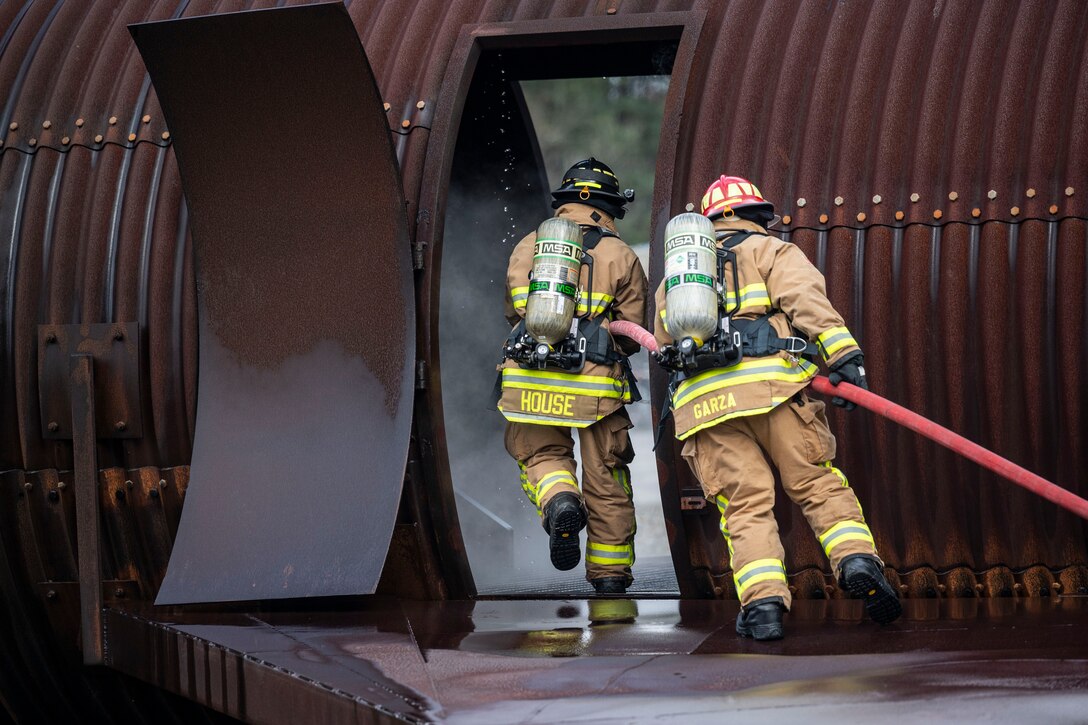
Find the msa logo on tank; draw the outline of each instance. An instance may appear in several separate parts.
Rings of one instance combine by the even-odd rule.
[[[574,409],[575,395],[522,390],[520,398],[520,412],[557,416],[574,417]]]

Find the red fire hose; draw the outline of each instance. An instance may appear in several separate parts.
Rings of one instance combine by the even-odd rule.
[[[971,460],[1016,484],[1088,520],[1088,501],[1027,470],[938,424],[871,392],[846,383],[834,387],[825,376],[815,376],[811,385],[815,391],[825,395],[841,397],[897,423]],[[639,326],[625,321],[615,321],[609,325],[610,332],[631,338],[649,350],[656,352],[659,348],[652,334]]]

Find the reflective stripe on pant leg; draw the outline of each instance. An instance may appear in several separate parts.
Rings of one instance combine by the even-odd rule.
[[[819,536],[819,541],[829,559],[831,558],[833,549],[840,544],[847,541],[864,541],[875,550],[875,542],[869,528],[863,521],[843,521],[836,524]]]
[[[593,563],[603,565],[631,566],[634,561],[634,549],[633,544],[609,545],[588,540],[586,550],[586,561]]]
[[[566,484],[578,491],[578,485],[574,476],[566,470],[561,470],[544,475],[536,485],[536,501],[539,509],[540,502],[543,501],[547,492],[556,485],[561,484]]]
[[[826,461],[819,465],[828,469],[841,481],[843,488],[849,488],[848,480],[842,470],[832,465],[831,461]],[[857,504],[859,512],[864,519],[864,513],[859,498]]]
[[[724,495],[719,494],[715,497],[715,501],[720,512],[720,530],[726,542],[730,558],[730,566],[732,566],[734,551],[732,540],[728,528],[726,512],[729,502]]]
[[[628,466],[623,466],[611,469],[612,476],[626,493],[629,498],[633,498],[633,493],[630,478],[630,472]]]
[[[734,580],[739,598],[743,601],[743,597],[746,590],[756,583],[769,580],[780,581],[785,585],[787,581],[786,573],[783,561],[776,559],[759,559],[749,563],[734,573]]]
[[[522,489],[531,504],[537,509],[538,515],[542,516],[542,512],[539,507],[536,488],[531,482],[528,475],[526,466],[522,462],[518,461],[520,473],[520,481]]]

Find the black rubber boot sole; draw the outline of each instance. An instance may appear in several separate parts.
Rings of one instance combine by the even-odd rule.
[[[846,587],[852,595],[863,600],[867,612],[871,619],[880,624],[887,624],[899,618],[902,613],[902,606],[899,599],[891,586],[883,576],[877,578],[864,571],[858,571],[845,580]]]
[[[553,565],[557,570],[566,571],[572,569],[578,565],[581,559],[580,547],[578,534],[583,527],[583,518],[580,510],[567,510],[558,514],[552,524],[552,529],[550,535],[550,558]]]
[[[736,631],[739,636],[754,639],[758,641],[766,641],[783,639],[784,635],[784,625],[781,623],[776,623],[747,626],[742,625],[739,618],[736,625]]]

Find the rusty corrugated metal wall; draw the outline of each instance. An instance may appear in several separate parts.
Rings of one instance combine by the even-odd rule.
[[[433,550],[442,552],[448,524],[432,502],[449,501],[438,377],[437,291],[444,194],[425,187],[436,154],[452,154],[455,138],[432,134],[455,46],[467,23],[611,20],[618,25],[643,14],[693,11],[699,33],[687,83],[667,110],[662,143],[676,148],[675,163],[658,168],[652,239],[660,241],[665,223],[721,172],[751,176],[789,220],[780,228],[826,271],[831,296],[864,344],[874,388],[1085,496],[1087,466],[1088,403],[1080,389],[1088,353],[1088,254],[1088,6],[1076,0],[1041,2],[808,2],[621,0],[355,2],[349,8],[385,99],[417,246],[420,359],[425,362],[402,518],[434,527]],[[275,6],[275,2],[24,2],[0,3],[0,470],[8,471],[2,492],[3,594],[13,618],[0,624],[0,649],[41,665],[55,655],[34,636],[45,621],[28,562],[71,555],[33,516],[64,518],[21,498],[28,476],[54,492],[72,466],[70,444],[44,439],[37,387],[37,325],[137,320],[143,333],[142,439],[101,444],[99,458],[121,480],[183,479],[192,444],[196,377],[196,312],[186,214],[169,137],[126,23]],[[1075,568],[1061,583],[1084,586],[1086,525],[906,433],[856,414],[834,417],[844,468],[862,495],[883,553],[907,578],[912,593],[973,584],[974,573],[998,566],[1036,572],[1030,579],[1004,572],[986,585],[990,594],[1027,582],[1031,594],[1049,583],[1047,569]],[[727,592],[723,547],[710,511],[680,511],[678,498],[695,487],[675,452],[666,449],[663,491],[685,594]],[[427,580],[406,579],[390,589],[435,597],[469,588],[455,554],[425,554]],[[793,571],[815,572],[822,556],[794,509],[780,511]],[[408,562],[426,546],[396,533],[392,555]],[[120,514],[112,521],[116,541],[138,541],[142,531]],[[145,581],[156,582],[158,564],[129,562]],[[799,597],[821,588],[822,577],[799,578]],[[163,526],[154,546],[169,548],[170,526]],[[930,567],[960,574],[939,579]]]

